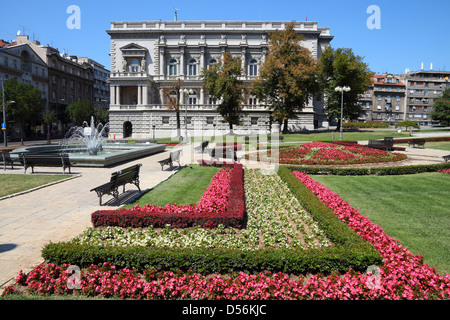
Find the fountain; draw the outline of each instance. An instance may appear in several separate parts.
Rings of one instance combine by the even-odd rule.
[[[100,123],[95,127],[94,117],[91,117],[91,121],[90,126],[85,120],[82,127],[75,126],[70,128],[62,144],[68,146],[71,144],[85,143],[86,148],[89,155],[97,155],[98,151],[102,151],[102,141],[106,139],[107,135],[106,131],[109,127],[109,123],[104,125]]]
[[[139,144],[120,143],[113,140],[108,140],[107,132],[110,124],[102,125],[100,122],[96,127],[92,116],[90,125],[85,121],[82,127],[75,126],[69,129],[64,140],[57,145],[53,145],[26,147],[20,149],[16,149],[11,152],[11,158],[18,160],[21,153],[44,154],[54,154],[67,153],[74,166],[87,167],[105,167],[128,161],[134,159],[147,156],[164,151],[166,146],[154,143],[146,142]]]

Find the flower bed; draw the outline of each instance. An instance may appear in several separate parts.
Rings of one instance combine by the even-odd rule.
[[[150,204],[143,207],[137,205],[131,209],[107,210],[102,210],[94,212],[91,217],[94,227],[107,226],[134,227],[163,227],[168,224],[175,227],[184,228],[196,225],[208,228],[216,227],[221,224],[228,227],[241,228],[245,217],[245,205],[243,179],[243,167],[240,163],[234,165],[225,167],[214,176],[210,185],[197,205],[187,205],[169,204],[163,207]]]
[[[343,200],[339,196],[317,182],[313,180],[306,174],[295,170],[293,174],[304,184],[322,201],[343,221],[347,224],[357,233],[373,245],[383,257],[383,264],[381,265],[378,284],[368,296],[370,298],[401,299],[450,299],[450,274],[443,276],[436,273],[434,268],[428,266],[423,263],[422,255],[414,255],[401,245],[400,242],[390,237],[378,226],[372,223],[368,218],[361,215],[358,211]],[[362,278],[358,275],[351,278],[354,285],[361,283]],[[330,289],[335,290],[332,285]]]
[[[439,170],[439,172],[450,174],[450,169],[442,169],[444,170]]]
[[[338,144],[319,142],[315,142],[302,145],[280,148],[279,153],[279,161],[281,164],[302,165],[334,165],[357,164],[401,161],[406,159],[406,155],[397,153],[392,153],[359,145]],[[259,161],[270,157],[270,152],[262,151],[258,153]]]

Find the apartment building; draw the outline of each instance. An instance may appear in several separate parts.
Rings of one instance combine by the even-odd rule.
[[[441,96],[444,90],[450,86],[450,72],[427,70],[420,70],[403,74],[399,76],[406,85],[406,96],[405,113],[406,119],[416,121],[421,125],[428,125],[437,124],[438,122],[432,120],[431,114],[433,111],[434,100]]]
[[[403,121],[405,117],[406,85],[401,81],[399,77],[392,74],[376,74],[371,78],[372,82],[367,91],[360,99],[362,111],[359,121],[386,122],[393,124]]]

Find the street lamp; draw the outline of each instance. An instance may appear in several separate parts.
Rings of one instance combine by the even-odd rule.
[[[187,143],[187,100],[186,96],[189,92],[189,94],[193,94],[194,91],[191,89],[184,88],[179,90],[180,94],[183,93],[184,93],[185,111],[185,139]]]
[[[350,87],[344,86],[345,87],[337,86],[335,89],[336,92],[341,92],[341,119],[340,132],[340,136],[339,140],[342,141],[343,139],[343,95],[344,91],[347,92],[348,92],[351,90]]]

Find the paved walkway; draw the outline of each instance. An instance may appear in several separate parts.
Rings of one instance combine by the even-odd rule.
[[[1,293],[4,287],[12,282],[20,269],[26,272],[43,261],[41,257],[41,249],[50,242],[66,241],[81,233],[86,227],[91,226],[90,216],[93,212],[100,209],[117,209],[117,201],[108,195],[103,197],[104,206],[100,207],[98,198],[95,192],[90,192],[91,189],[108,181],[111,173],[134,164],[142,163],[140,174],[140,185],[142,191],[153,187],[176,172],[167,170],[162,171],[158,161],[168,156],[168,151],[148,157],[134,160],[124,164],[109,168],[72,168],[72,174],[78,174],[75,178],[20,195],[0,200],[0,289]],[[13,170],[9,169],[5,171],[1,168],[0,174],[23,174],[23,167],[18,167]],[[139,195],[137,189],[134,185],[126,185],[126,195],[131,196]],[[35,173],[60,173],[54,168],[35,168]]]
[[[153,187],[173,174],[175,171],[162,171],[158,161],[168,156],[170,150],[161,153],[132,161],[124,164],[109,168],[72,168],[72,173],[77,175],[72,179],[9,198],[0,200],[0,293],[6,285],[13,283],[19,269],[27,272],[43,261],[41,257],[41,249],[50,242],[67,241],[81,233],[91,224],[90,217],[93,212],[100,209],[117,208],[115,200],[108,196],[104,197],[104,206],[100,207],[97,196],[91,189],[109,180],[111,173],[125,167],[142,162],[140,178],[142,192]],[[442,156],[450,154],[450,151],[406,147],[404,153],[408,155],[408,160],[398,163],[402,165],[441,163],[443,162]],[[23,174],[23,168],[19,167],[12,170],[0,170],[0,174]],[[137,191],[131,184],[125,196],[137,196]],[[50,168],[35,168],[36,173],[57,172]],[[182,163],[197,162],[192,159],[182,158]],[[359,144],[367,144],[362,140]]]

